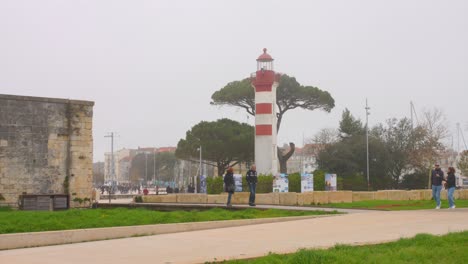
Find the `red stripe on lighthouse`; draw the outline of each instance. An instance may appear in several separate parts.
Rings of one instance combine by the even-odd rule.
[[[256,103],[255,113],[258,114],[271,114],[272,112],[272,104],[270,103],[258,103],[257,105]]]
[[[271,136],[272,134],[272,125],[256,125],[256,135],[264,135]]]

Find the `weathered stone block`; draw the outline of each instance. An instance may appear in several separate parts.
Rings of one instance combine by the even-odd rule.
[[[221,194],[217,195],[208,195],[207,199],[207,203],[210,204],[226,204],[227,202],[227,194]]]
[[[332,191],[330,192],[329,193],[329,203],[351,203],[352,201],[352,192],[350,191]]]
[[[369,201],[374,200],[375,196],[375,192],[353,192],[352,194],[352,198],[353,202],[362,201]]]
[[[177,203],[189,203],[206,204],[207,202],[207,195],[205,194],[176,194]]]
[[[297,194],[297,201],[298,205],[302,206],[303,205],[310,205],[314,204],[314,192],[304,192],[306,193],[301,193]]]
[[[297,205],[297,193],[293,192],[289,192],[287,193],[279,193],[279,199],[280,205]]]
[[[428,190],[418,190],[421,192],[422,200],[431,200],[432,198],[432,190],[426,189]]]
[[[327,204],[329,201],[329,197],[328,199],[329,192],[323,191],[314,191],[314,204]]]
[[[143,202],[148,203],[176,203],[177,201],[177,196],[174,194],[169,194],[167,195],[146,195],[142,196]]]
[[[388,192],[386,191],[377,191],[374,196],[375,200],[388,200]]]
[[[423,195],[424,195],[422,191],[420,190],[410,190],[408,191],[407,192],[407,193],[409,200],[423,200]]]
[[[249,193],[247,192],[236,192],[232,197],[232,201],[231,199],[232,204],[248,204],[249,197]]]
[[[459,192],[459,199],[462,200],[468,200],[468,189],[460,189],[456,191]]]
[[[389,191],[384,191],[388,193],[388,200],[409,200],[408,194],[407,191],[401,190],[387,190]]]
[[[276,205],[279,205],[280,201],[279,200],[279,194],[277,193],[263,193],[261,194],[256,194],[256,204]]]

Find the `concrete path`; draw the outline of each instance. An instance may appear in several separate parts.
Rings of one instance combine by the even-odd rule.
[[[468,209],[458,209],[452,210],[435,210],[402,211],[392,212],[377,211],[287,222],[217,229],[162,235],[130,238],[65,245],[4,251],[0,251],[0,263],[29,264],[96,263],[102,264],[147,263],[201,263],[208,261],[238,258],[249,258],[263,256],[270,252],[281,253],[290,253],[302,248],[321,248],[330,247],[338,243],[343,244],[368,244],[379,243],[396,240],[402,237],[411,237],[420,233],[443,234],[450,232],[468,230]]]
[[[343,213],[367,213],[375,210],[355,209],[348,209],[334,208],[320,207],[298,206],[269,205],[258,205],[254,207],[250,207],[249,205],[237,205],[237,204],[233,207],[240,208],[251,208],[270,209],[268,208],[275,209],[291,210],[310,211],[325,211],[329,212],[331,211],[335,211]],[[213,207],[226,208],[225,204],[199,204],[177,203],[141,203],[147,205],[159,205],[172,206],[176,207],[178,206],[183,207],[187,206],[202,207]],[[129,199],[118,199],[116,200],[112,200],[110,204],[116,205],[120,205],[120,204],[124,206],[133,202]],[[109,204],[109,200],[100,200],[98,204]]]

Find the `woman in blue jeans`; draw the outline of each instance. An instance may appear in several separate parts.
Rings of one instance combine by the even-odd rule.
[[[232,167],[228,167],[227,171],[224,177],[225,189],[225,190],[228,194],[227,206],[230,207],[232,206],[231,202],[231,198],[235,191],[235,183],[233,175],[233,169]]]
[[[454,192],[456,187],[456,183],[455,170],[453,167],[449,167],[448,170],[446,184],[447,192],[448,196],[449,208],[451,209],[455,209],[454,196]]]

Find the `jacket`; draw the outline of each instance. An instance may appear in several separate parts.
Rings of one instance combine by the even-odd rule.
[[[448,173],[447,178],[447,188],[457,187],[456,186],[456,179],[455,174],[451,173]]]
[[[229,172],[225,174],[224,178],[225,188],[226,192],[229,192],[233,193],[235,189],[235,184],[233,175],[233,173],[229,173]]]
[[[246,179],[248,183],[255,183],[255,185],[258,181],[257,172],[253,170],[249,170],[246,175]]]
[[[440,169],[436,169],[432,171],[431,182],[432,185],[436,186],[440,186],[442,185],[442,181],[444,181],[444,172]]]

